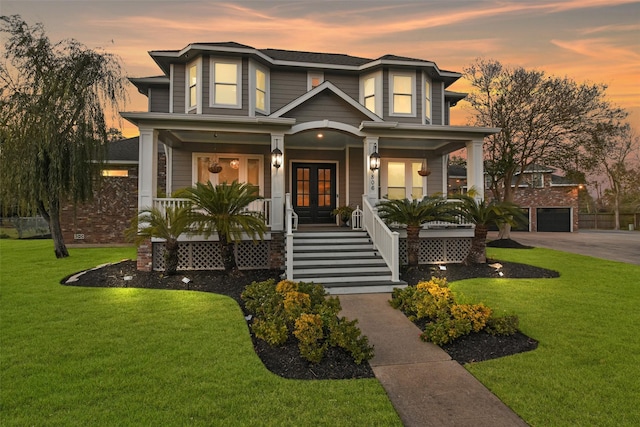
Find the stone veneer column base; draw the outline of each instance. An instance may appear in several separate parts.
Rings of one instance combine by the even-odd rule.
[[[138,245],[137,250],[137,271],[151,271],[152,269],[153,254],[152,253],[152,244],[151,239],[148,239]]]

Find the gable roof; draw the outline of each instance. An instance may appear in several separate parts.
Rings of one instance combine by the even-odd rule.
[[[324,81],[324,82],[276,111],[269,116],[275,118],[282,117],[287,113],[308,101],[320,93],[326,90],[332,92],[336,95],[341,98],[349,104],[355,109],[373,121],[378,122],[382,122],[382,119],[359,103],[329,81]]]
[[[320,53],[300,51],[293,51],[277,49],[260,49],[258,50],[271,58],[276,60],[298,62],[327,64],[340,65],[359,66],[367,63],[371,61],[371,59],[352,56],[344,54],[324,53]]]

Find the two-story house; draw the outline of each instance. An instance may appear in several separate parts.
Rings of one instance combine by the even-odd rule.
[[[157,157],[159,144],[164,145],[166,157],[166,193],[209,180],[214,184],[235,180],[252,183],[265,199],[258,208],[266,214],[270,231],[262,257],[267,266],[287,266],[288,276],[292,277],[290,237],[295,224],[332,224],[331,210],[342,205],[359,206],[363,221],[356,221],[384,256],[398,258],[380,244],[381,234],[371,237],[376,204],[380,198],[415,198],[447,191],[447,154],[466,146],[468,157],[467,183],[483,189],[482,147],[484,136],[495,133],[499,129],[453,126],[449,125],[450,109],[466,95],[447,90],[462,74],[441,69],[432,61],[387,55],[372,59],[346,55],[256,48],[232,42],[191,44],[180,50],[157,50],[149,53],[162,71],[161,76],[130,79],[140,92],[148,96],[148,112],[125,112],[121,115],[140,129],[138,208],[171,203],[170,199],[157,199]],[[139,247],[139,269],[157,268],[152,255],[154,244]],[[196,258],[195,251],[211,252],[205,242],[190,236],[184,258]],[[191,264],[192,269],[211,265],[205,261]]]

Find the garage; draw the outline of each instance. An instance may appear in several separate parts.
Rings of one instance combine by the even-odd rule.
[[[537,231],[542,232],[571,232],[571,208],[537,208],[536,212],[537,214]]]

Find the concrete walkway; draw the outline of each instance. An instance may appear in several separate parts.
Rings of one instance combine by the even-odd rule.
[[[369,362],[377,378],[383,386],[405,426],[473,427],[528,426],[525,422],[445,352],[434,344],[422,342],[419,337],[421,331],[400,312],[389,305],[391,294],[356,294],[339,296],[342,307],[341,314],[349,319],[357,319],[359,327],[375,348],[375,357]]]

